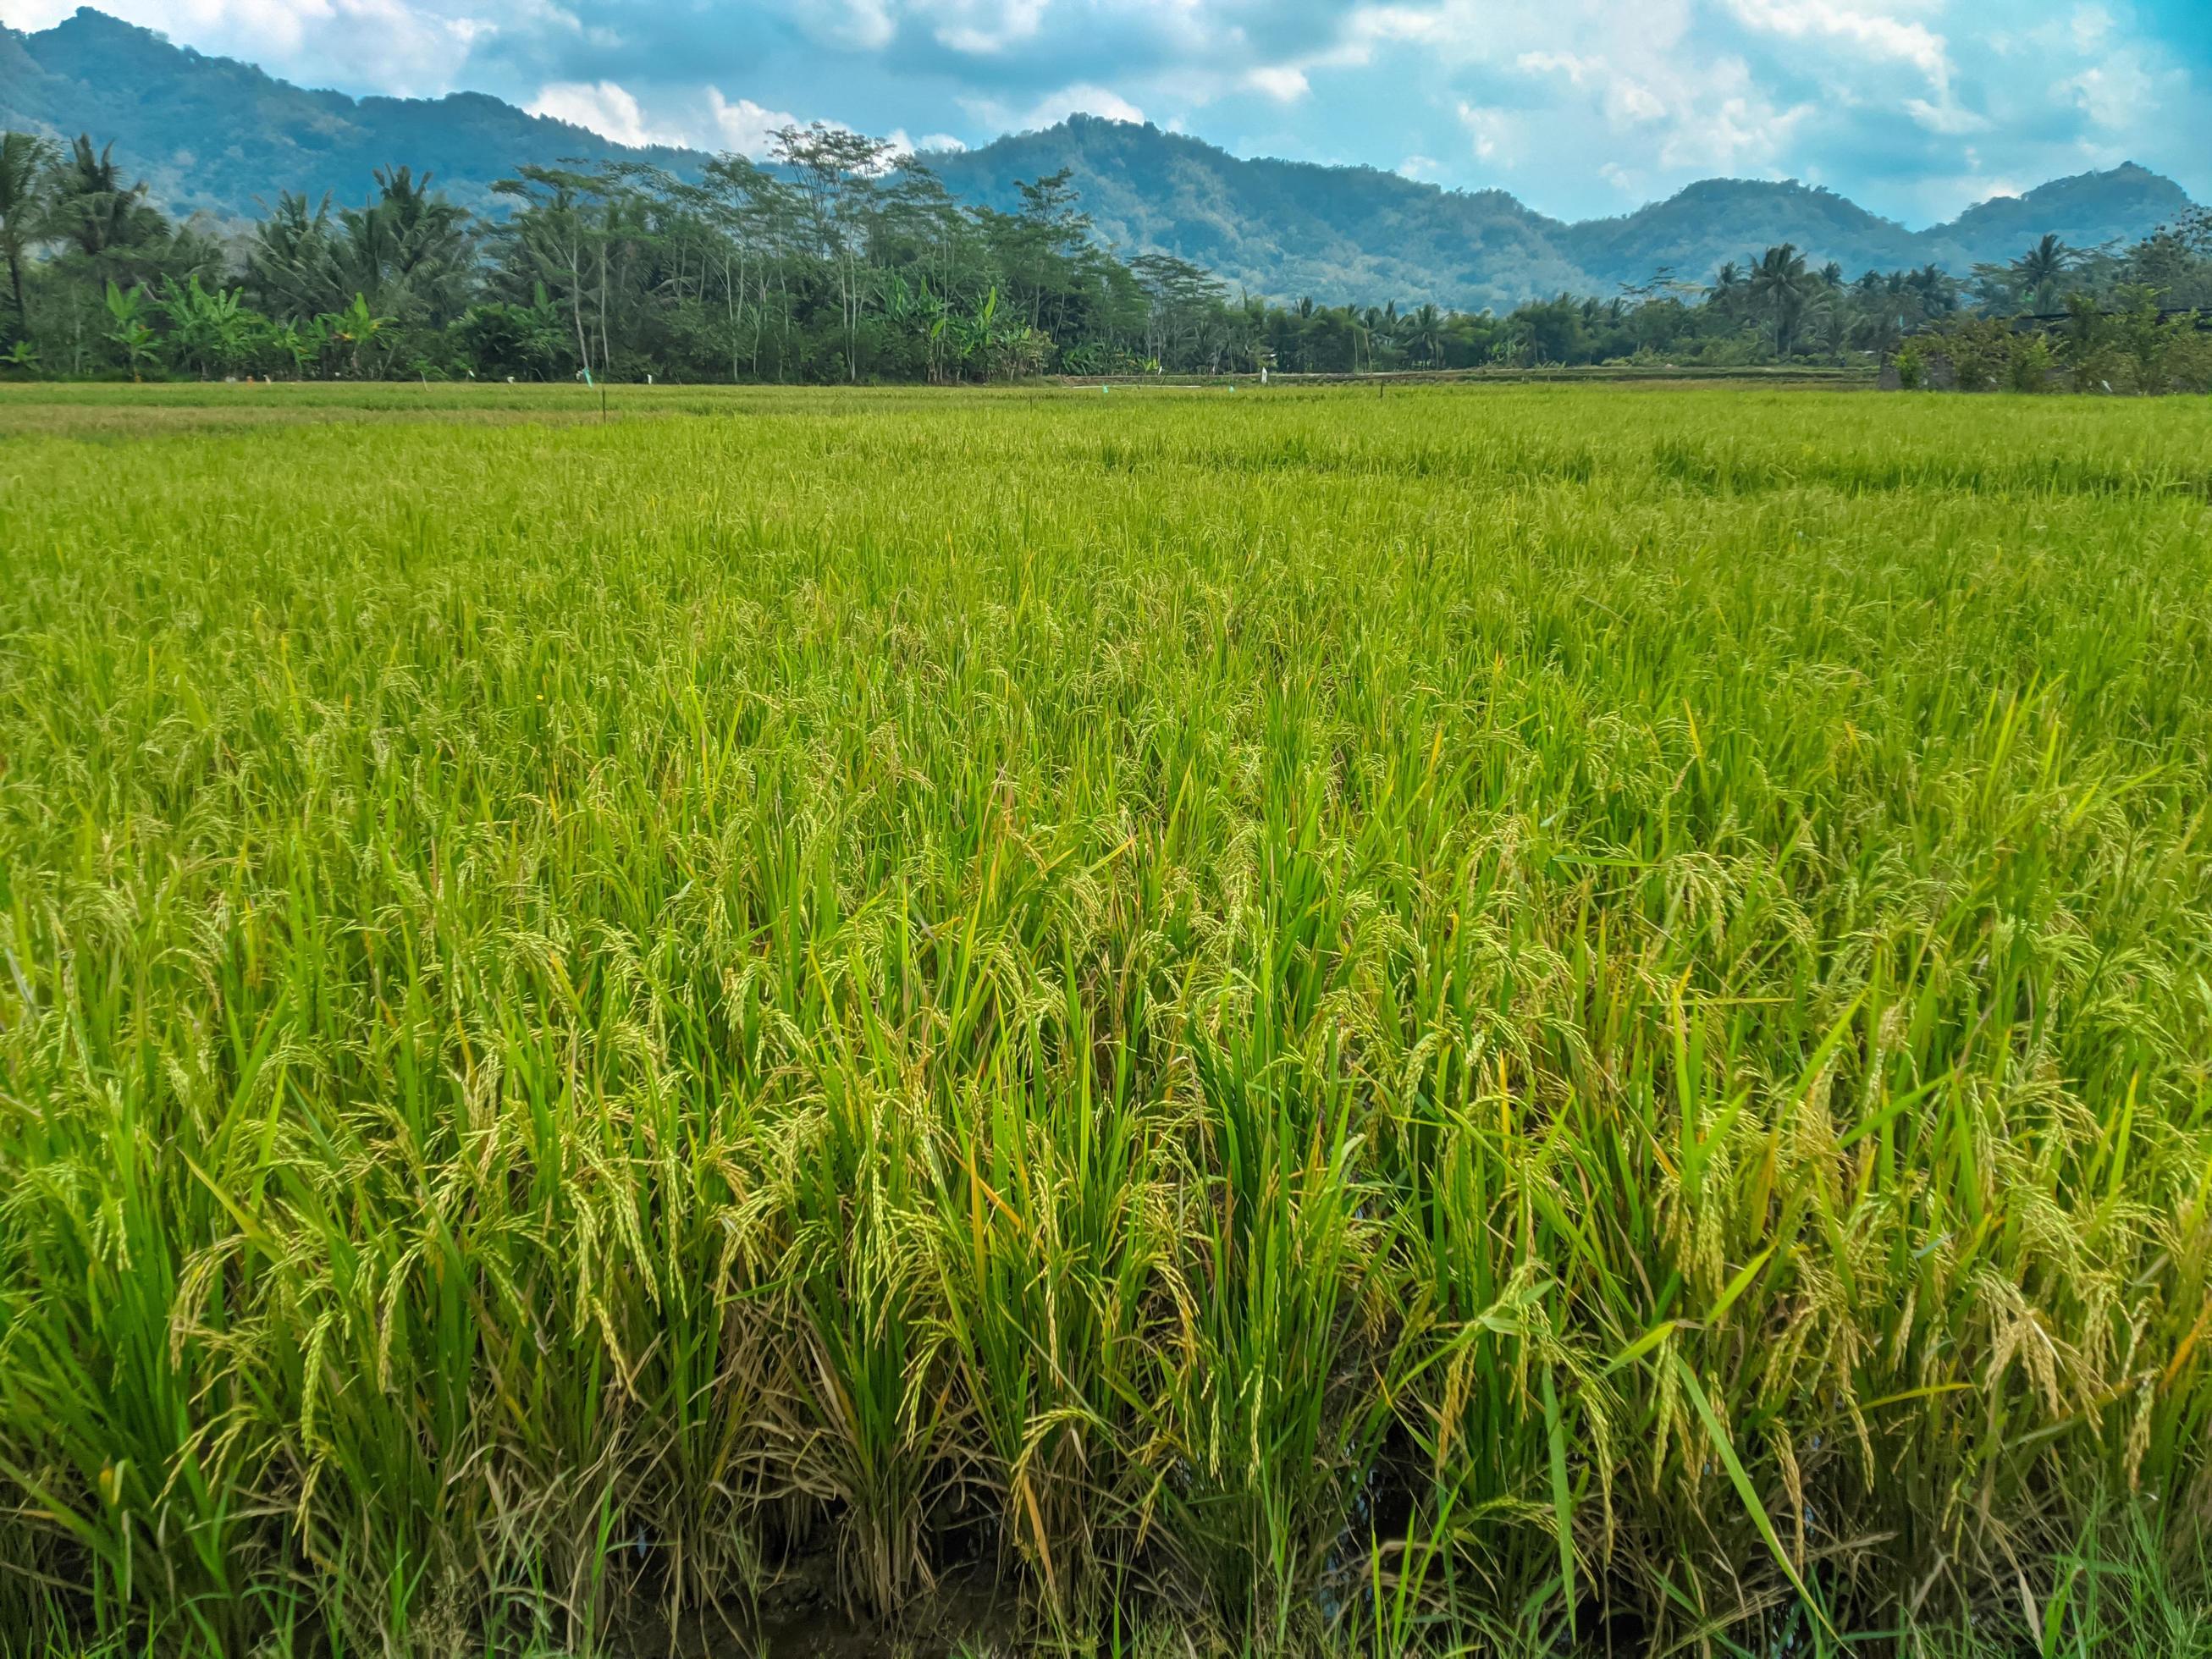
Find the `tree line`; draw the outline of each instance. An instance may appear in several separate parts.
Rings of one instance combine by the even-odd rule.
[[[1022,185],[1013,212],[957,203],[929,170],[883,141],[819,124],[778,131],[766,163],[723,155],[691,180],[635,163],[521,167],[495,187],[507,211],[473,216],[405,166],[380,170],[358,207],[283,192],[242,233],[171,218],[88,136],[64,148],[22,132],[0,135],[0,243],[9,287],[0,317],[0,371],[56,376],[362,378],[975,382],[1060,374],[1307,373],[1621,363],[1702,367],[1891,360],[1916,336],[1951,334],[2024,313],[2064,312],[2076,337],[2097,331],[2085,319],[2156,311],[2165,380],[2197,372],[2175,308],[2212,304],[2212,222],[2201,213],[2131,247],[2073,251],[2049,236],[2015,261],[1956,279],[1937,267],[1847,276],[1785,244],[1692,282],[1665,270],[1609,298],[1561,295],[1501,315],[1419,307],[1279,304],[1237,293],[1194,264],[1158,253],[1124,258],[1100,246],[1066,170]],[[2096,346],[2097,379],[2150,390],[2140,338]]]

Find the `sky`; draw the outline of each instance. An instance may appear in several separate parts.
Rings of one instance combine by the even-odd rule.
[[[1575,218],[1623,212],[1702,177],[1799,178],[1917,227],[2051,179],[2133,160],[2174,176],[2200,200],[2212,201],[2212,0],[104,0],[100,7],[208,53],[244,58],[301,85],[410,96],[480,90],[623,139],[762,153],[776,125],[824,119],[928,149],[973,146],[1080,111],[1189,132],[1240,155],[1372,165],[1455,188],[1505,188],[1540,210]],[[0,18],[21,30],[46,27],[75,9],[76,0],[0,0]]]

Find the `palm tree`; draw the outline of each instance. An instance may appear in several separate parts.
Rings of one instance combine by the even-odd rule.
[[[160,238],[167,227],[159,212],[145,203],[146,186],[143,182],[126,185],[112,156],[112,143],[95,153],[88,136],[79,136],[58,172],[47,219],[47,233],[72,245],[74,251],[98,266],[103,257],[137,247]]]
[[[1770,248],[1752,267],[1747,287],[1753,302],[1764,305],[1771,314],[1777,355],[1785,359],[1790,356],[1796,336],[1818,281],[1808,272],[1806,259],[1790,242]]]
[[[312,210],[305,195],[285,191],[255,229],[246,250],[246,282],[253,299],[268,315],[284,320],[307,319],[343,307],[351,291],[338,262],[328,193]]]
[[[1434,302],[1425,302],[1404,319],[1402,337],[1410,350],[1422,361],[1433,367],[1441,362],[1445,334],[1443,318]]]
[[[473,252],[466,211],[444,198],[429,193],[430,174],[416,179],[408,167],[375,172],[378,198],[360,210],[343,210],[339,217],[343,230],[334,246],[346,289],[374,296],[377,304],[401,316],[441,326],[464,310]]]
[[[2048,313],[2054,307],[2057,282],[2075,262],[2076,255],[2055,234],[2045,234],[2035,246],[2011,264],[2011,271],[2023,291],[2033,297],[2035,311]]]
[[[10,131],[0,136],[0,251],[6,258],[17,327],[26,326],[27,317],[22,275],[22,259],[40,235],[46,209],[46,173],[53,156],[49,145],[33,135]]]

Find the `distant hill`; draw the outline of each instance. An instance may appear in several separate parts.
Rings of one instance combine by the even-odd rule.
[[[1560,243],[1570,227],[1536,213],[1504,191],[1452,192],[1376,169],[1237,158],[1202,141],[1146,126],[1079,115],[1047,131],[1009,136],[975,151],[927,158],[956,195],[1005,210],[1019,204],[1014,182],[1068,168],[1101,237],[1129,252],[1167,252],[1204,266],[1254,292],[1284,300],[1310,295],[1322,301],[1431,301],[1467,309],[1509,306],[1534,295],[1595,290],[1601,285]]]
[[[1969,260],[1987,261],[2010,258],[2048,232],[2075,247],[2090,247],[2117,240],[2134,240],[2178,217],[2193,204],[2175,181],[2130,162],[2111,171],[2069,177],[2044,185],[2019,197],[1994,198],[1970,209],[1957,220],[1924,233],[1931,239],[1956,245]]]
[[[1269,298],[1499,307],[1562,291],[1604,295],[1665,271],[1692,282],[1777,242],[1793,241],[1817,264],[1835,259],[1850,273],[1936,264],[1961,275],[1975,262],[2011,259],[2047,231],[2079,247],[2140,238],[2191,205],[2179,185],[2136,165],[2051,182],[2022,197],[1986,201],[1948,223],[1917,231],[1874,215],[1838,194],[1795,183],[1710,179],[1623,216],[1570,224],[1538,214],[1504,191],[1450,191],[1375,169],[1238,158],[1194,137],[1079,115],[1045,131],[1008,136],[975,151],[927,158],[959,197],[1006,210],[1018,204],[1016,182],[1067,167],[1101,235],[1124,252],[1172,252]],[[30,34],[0,28],[0,124],[68,137],[83,131],[106,141],[172,211],[243,220],[284,188],[359,199],[374,167],[404,162],[430,172],[455,199],[478,210],[493,207],[490,185],[519,165],[577,158],[643,160],[688,176],[708,159],[696,150],[631,148],[476,93],[430,100],[362,99],[297,88],[234,60],[207,57],[87,8],[53,28]]]
[[[491,205],[490,185],[521,163],[551,164],[564,157],[643,160],[690,172],[708,158],[693,151],[629,149],[576,125],[530,114],[488,94],[460,93],[436,100],[362,99],[297,88],[251,65],[175,46],[161,35],[85,7],[52,29],[28,34],[0,28],[0,125],[66,138],[89,132],[98,142],[115,141],[116,153],[173,213],[208,212],[225,220],[258,217],[257,202],[273,202],[279,191],[335,191],[343,202],[366,197],[374,168],[403,162],[429,172],[454,199],[479,210]]]
[[[1850,274],[1937,264],[1962,276],[1976,263],[2011,260],[2049,230],[2078,248],[2142,237],[2192,205],[2178,184],[2133,164],[2050,183],[2021,198],[1987,201],[1950,223],[1916,232],[1829,191],[1792,182],[1709,179],[1624,216],[1568,224],[1537,213],[1504,191],[1450,191],[1372,169],[1238,159],[1199,139],[1079,115],[1045,131],[1011,136],[974,152],[929,158],[957,194],[1005,209],[1018,204],[1014,181],[1069,167],[1101,234],[1128,249],[1172,252],[1270,297],[1437,303],[1474,309],[1561,293],[1607,294],[1665,271],[1681,280],[1703,281],[1724,260],[1748,261],[1767,246],[1793,241],[1816,266],[1834,259]]]
[[[1796,183],[1714,179],[1693,183],[1673,197],[1621,217],[1587,222],[1563,228],[1561,245],[1603,285],[1644,282],[1662,269],[1684,280],[1703,280],[1728,258],[1743,262],[1767,246],[1794,241],[1816,266],[1833,258],[1854,276],[1867,269],[1893,270],[1916,267],[1932,260],[1963,270],[1972,262],[1949,246],[1933,249],[1924,235],[1874,215],[1840,195]]]

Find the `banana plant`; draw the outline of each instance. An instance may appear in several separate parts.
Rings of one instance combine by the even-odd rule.
[[[204,376],[213,369],[234,368],[242,354],[249,317],[241,306],[241,290],[204,289],[195,274],[181,287],[171,277],[160,303],[169,321],[172,343],[179,356],[191,363]]]
[[[357,291],[350,305],[339,313],[327,313],[316,320],[325,327],[331,345],[348,349],[350,368],[357,378],[362,370],[363,352],[393,319],[388,316],[375,316],[362,294]]]
[[[919,337],[923,342],[927,377],[933,384],[944,379],[942,357],[949,308],[945,300],[933,293],[926,275],[910,286],[900,274],[891,273],[884,291],[884,310],[894,331]]]
[[[327,318],[318,317],[303,321],[286,323],[270,327],[266,341],[271,355],[289,360],[296,379],[305,379],[311,369],[319,374],[331,338]]]
[[[17,341],[4,353],[0,353],[0,368],[18,374],[34,376],[40,372],[41,366],[38,347],[27,341]]]
[[[158,337],[143,319],[143,290],[136,285],[126,293],[112,280],[106,284],[106,304],[112,324],[106,337],[120,350],[135,382],[143,381],[144,368],[157,358]]]
[[[988,380],[991,369],[991,349],[995,337],[994,323],[997,313],[998,289],[994,285],[974,315],[963,318],[955,315],[946,319],[945,332],[951,343],[956,360],[964,368],[972,362],[982,379]]]

